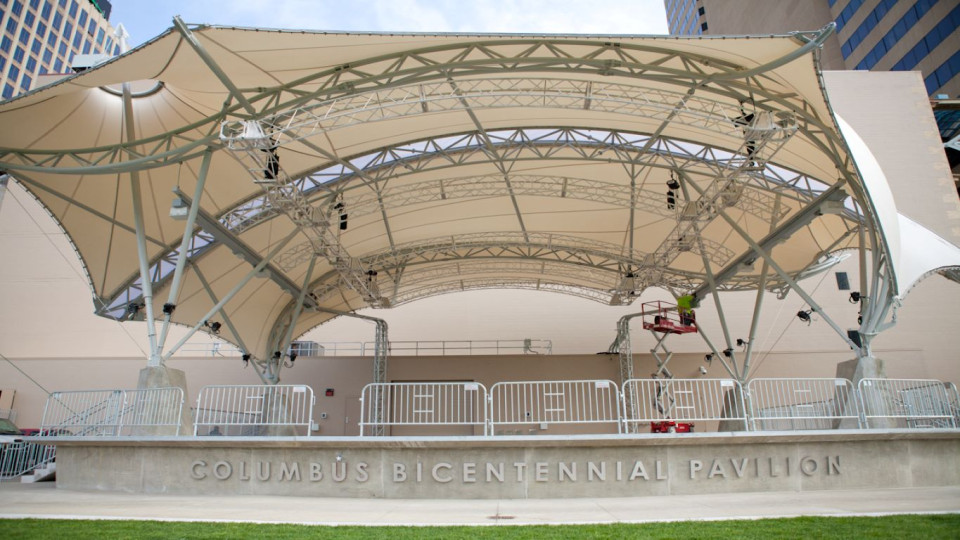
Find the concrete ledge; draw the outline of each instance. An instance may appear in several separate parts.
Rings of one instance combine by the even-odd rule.
[[[183,438],[161,437],[58,440],[58,487],[72,489],[201,495],[277,495],[334,497],[483,499],[663,496],[689,494],[953,486],[960,486],[960,430],[940,431],[874,430],[791,433],[739,433],[577,437],[417,438]]]

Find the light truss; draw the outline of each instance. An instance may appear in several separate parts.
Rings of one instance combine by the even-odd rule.
[[[668,168],[681,168],[689,174],[710,178],[729,175],[743,165],[743,158],[734,153],[691,142],[660,138],[645,156],[638,152],[649,139],[646,135],[612,130],[561,128],[532,128],[488,132],[495,145],[504,146],[515,160],[574,161],[632,164]],[[481,148],[475,132],[414,141],[350,159],[376,182],[485,162],[491,159]],[[738,204],[739,209],[767,220],[783,218],[783,210],[774,211],[772,196],[777,195],[803,204],[813,200],[829,187],[817,180],[770,163],[733,176],[743,187]],[[331,208],[339,196],[351,195],[351,213],[354,205],[353,190],[357,191],[362,208],[375,213],[376,195],[360,180],[355,171],[342,164],[332,164],[290,181],[315,206],[322,203]],[[593,180],[518,175],[513,189],[525,195],[579,198],[614,205],[629,204],[629,189],[620,188],[621,198],[615,195],[613,185]],[[267,195],[250,200],[223,214],[218,220],[223,227],[237,235],[279,215]],[[421,193],[401,187],[395,195],[388,189],[383,191],[384,204],[390,207],[438,197],[444,199],[448,184],[439,182],[413,183],[426,188]],[[127,305],[139,301],[139,276],[132,276],[116,293],[108,296],[98,314],[122,319]],[[472,189],[468,180],[453,180],[451,197],[505,194],[506,189],[499,177],[491,177]],[[154,261],[151,270],[156,288],[163,285],[176,263],[175,244]],[[279,266],[289,268],[308,258],[313,248],[302,244],[276,258]],[[196,248],[191,250],[191,261],[218,245],[202,232],[197,232]],[[750,287],[753,281],[733,278],[724,289],[739,290]],[[845,211],[844,216],[854,227],[862,218],[855,207]],[[669,283],[689,287],[691,275]],[[655,273],[645,278],[646,283],[656,283],[663,275]],[[651,205],[661,215],[665,206]],[[641,208],[646,197],[636,197]]]
[[[292,182],[285,169],[280,165],[275,136],[271,131],[264,132],[258,122],[246,122],[241,145],[237,144],[231,146],[234,155],[247,169],[256,184],[260,185],[265,194],[266,201],[274,211],[286,215],[307,238],[310,249],[309,257],[323,257],[334,267],[348,287],[358,291],[369,305],[379,306],[381,299],[380,291],[366,268],[348,253],[335,230],[339,222],[338,217],[328,215],[328,210],[319,208],[310,204],[299,183]]]
[[[582,285],[552,280],[513,278],[473,278],[432,284],[406,291],[393,299],[393,305],[401,305],[412,301],[440,295],[473,290],[494,289],[510,289],[544,291],[570,295],[602,303],[607,303],[610,296],[608,291],[591,288]]]

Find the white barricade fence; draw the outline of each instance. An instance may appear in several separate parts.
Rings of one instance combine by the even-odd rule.
[[[849,420],[848,425],[855,423],[859,427],[860,418],[853,386],[849,380],[838,378],[757,378],[750,381],[747,386],[746,395],[751,411],[751,427],[755,430],[814,430],[839,428],[841,420]]]
[[[233,436],[310,435],[313,424],[313,410],[315,398],[312,388],[304,385],[211,385],[202,387],[198,396],[194,422],[194,435],[205,436],[229,435]]]
[[[730,379],[632,379],[624,383],[623,416],[628,432],[640,424],[670,421],[686,423],[713,421],[730,422],[747,430],[747,416],[744,398],[741,386],[737,381]]]
[[[35,444],[24,442],[11,442],[9,443],[0,443],[0,479],[11,479],[19,477],[47,464],[55,459],[56,447],[52,445]]]
[[[936,380],[920,379],[887,379],[865,378],[859,382],[858,387],[865,427],[889,427],[892,422],[896,427],[917,428],[954,428],[959,427],[951,403],[955,398],[952,384]]]
[[[365,429],[369,427],[374,434],[377,427],[400,426],[480,426],[484,432],[487,421],[487,390],[484,385],[474,382],[412,382],[408,383],[370,383],[363,388],[361,399],[360,436],[365,435]],[[376,410],[379,402],[381,410]]]
[[[180,430],[182,423],[182,413],[184,402],[184,394],[182,388],[174,387],[127,390],[124,391],[118,435],[180,435]]]
[[[40,429],[40,436],[115,436],[148,434],[153,435],[179,435],[184,398],[183,389],[176,387],[121,390],[100,390],[55,392],[48,396]]]
[[[115,436],[119,434],[121,412],[123,405],[123,390],[91,390],[80,391],[53,392],[48,397],[40,427],[40,435],[61,436]]]
[[[618,386],[610,380],[585,380],[581,381],[545,381],[497,382],[490,388],[490,423],[489,434],[493,435],[498,426],[537,424],[615,424],[618,433],[621,429],[620,414],[620,398]]]

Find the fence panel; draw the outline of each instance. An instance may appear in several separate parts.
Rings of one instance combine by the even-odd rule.
[[[313,408],[315,400],[312,388],[304,385],[212,385],[201,388],[198,398],[194,424],[195,428],[194,435],[209,436],[225,435],[238,436],[259,436],[276,435],[285,430],[273,428],[289,428],[284,435],[310,435],[313,422]]]
[[[180,435],[182,409],[184,402],[184,394],[182,388],[175,387],[125,390],[118,434],[123,435]]]
[[[13,479],[28,473],[54,460],[56,449],[54,445],[33,444],[24,442],[12,442],[8,443],[0,443],[0,479]]]
[[[493,385],[490,390],[490,434],[494,434],[495,426],[535,424],[615,424],[619,433],[621,427],[619,389],[614,382],[607,380],[586,380],[582,381],[542,381],[500,382]]]
[[[737,381],[730,379],[632,379],[624,383],[623,415],[625,426],[635,429],[639,424],[668,421],[688,423],[710,421],[729,421],[744,425],[742,429],[747,429],[747,415],[742,389]]]
[[[120,434],[121,416],[124,400],[124,390],[91,390],[82,391],[54,392],[48,397],[40,427],[40,435],[63,436],[116,436]]]
[[[484,385],[474,382],[423,382],[421,383],[372,383],[365,386],[362,393],[361,407],[360,433],[363,437],[365,428],[370,427],[375,434],[377,426],[485,426],[487,421],[486,406],[488,393]],[[376,403],[381,403],[382,409],[378,415]]]
[[[936,380],[914,379],[877,379],[865,378],[860,381],[858,387],[865,427],[948,428],[957,428],[957,422],[951,406],[952,392],[947,383]]]
[[[814,430],[839,428],[842,420],[851,427],[855,424],[859,427],[860,420],[856,396],[851,382],[845,379],[813,378],[756,378],[748,383],[746,395],[750,403],[753,430]]]

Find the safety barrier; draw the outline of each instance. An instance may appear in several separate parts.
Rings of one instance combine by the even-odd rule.
[[[805,430],[834,429],[846,420],[845,427],[859,427],[860,419],[857,403],[856,394],[850,381],[845,379],[811,378],[782,379],[766,378],[758,378],[750,381],[747,386],[746,396],[750,404],[752,429],[760,431],[779,430]]]
[[[618,386],[610,380],[587,380],[583,381],[546,381],[500,382],[493,385],[490,390],[489,434],[494,435],[498,426],[540,425],[544,428],[550,424],[612,424],[620,433],[620,398]]]
[[[304,385],[211,385],[201,388],[195,410],[194,435],[207,436],[227,435],[234,436],[302,435],[310,435],[313,425],[313,407],[316,402],[312,388]]]
[[[624,383],[623,416],[625,429],[629,432],[636,431],[640,424],[650,423],[673,422],[687,423],[716,421],[721,422],[733,422],[747,430],[747,417],[745,403],[741,386],[737,381],[730,379],[632,379]]]
[[[459,340],[437,341],[390,341],[388,345],[389,355],[394,356],[496,355],[507,354],[522,354],[547,355],[552,354],[552,340],[518,339],[516,340]],[[376,342],[323,342],[317,344],[318,356],[371,356],[375,350]]]
[[[11,442],[9,443],[0,443],[0,479],[13,479],[24,475],[53,461],[55,457],[56,449],[54,445],[33,444],[24,442]]]
[[[177,387],[122,390],[99,390],[55,392],[48,397],[40,427],[40,436],[85,436],[96,437],[150,434],[155,435],[179,435],[182,408],[184,400],[182,389]]]
[[[865,427],[948,428],[958,428],[956,411],[952,406],[956,393],[955,388],[952,384],[930,379],[885,379],[865,378],[860,381],[858,387],[862,413]]]
[[[365,428],[372,428],[373,433],[377,432],[376,427],[407,426],[478,426],[484,433],[487,420],[487,389],[483,384],[472,382],[425,382],[421,383],[372,383],[365,386],[362,392],[361,405],[360,436],[364,435]],[[378,415],[376,403],[382,404]]]

